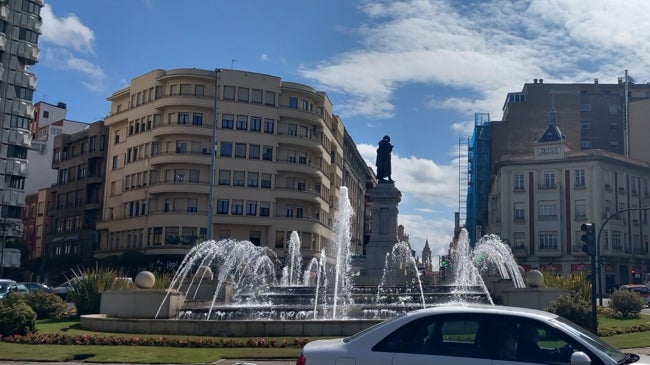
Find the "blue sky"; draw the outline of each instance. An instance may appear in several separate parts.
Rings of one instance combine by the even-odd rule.
[[[540,77],[549,82],[588,82],[615,83],[627,68],[637,82],[646,82],[650,68],[650,22],[646,21],[650,10],[649,1],[569,0],[476,1],[420,0],[361,1],[357,0],[299,0],[179,1],[165,0],[93,1],[46,0],[43,16],[40,63],[30,69],[39,76],[34,101],[63,102],[68,105],[68,119],[90,123],[105,117],[109,110],[108,95],[128,85],[130,79],[155,69],[194,67],[204,69],[231,68],[275,75],[289,81],[303,83],[327,92],[364,157],[373,168],[377,142],[387,133],[393,141],[393,178],[403,195],[399,218],[419,254],[427,238],[434,254],[444,254],[453,233],[453,213],[458,210],[458,141],[471,135],[475,112],[488,112],[493,120],[501,120],[501,109],[507,92],[520,91],[524,83]]]

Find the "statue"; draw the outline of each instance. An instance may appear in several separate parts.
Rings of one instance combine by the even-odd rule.
[[[393,146],[390,142],[390,137],[386,134],[379,143],[377,150],[376,166],[377,168],[377,178],[379,183],[386,182],[391,183],[395,182],[391,178],[391,154]]]

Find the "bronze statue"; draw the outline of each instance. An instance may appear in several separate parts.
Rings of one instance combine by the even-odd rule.
[[[386,134],[379,143],[377,150],[376,164],[377,170],[377,178],[379,183],[393,183],[393,180],[391,178],[391,154],[393,146],[390,142],[390,137]]]

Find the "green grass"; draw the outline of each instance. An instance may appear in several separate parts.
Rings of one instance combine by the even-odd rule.
[[[210,363],[223,359],[244,359],[281,358],[296,359],[300,353],[300,348],[188,348],[144,346],[103,346],[81,345],[31,345],[0,342],[0,361],[61,361],[82,360],[103,363],[126,363],[159,364],[166,363],[187,364]],[[103,336],[134,336],[144,337],[156,335],[138,334],[122,334],[94,332],[81,329],[78,320],[61,320],[57,321],[41,320],[37,322],[37,331],[43,333],[59,333],[63,332],[73,335],[85,334]],[[650,347],[650,332],[638,332],[634,333],[603,337],[604,341],[620,349],[643,347]],[[650,316],[642,315],[638,318],[621,320],[608,318],[599,318],[599,328],[624,327],[630,327],[650,322]],[[188,339],[188,336],[170,336],[164,337]],[[196,338],[200,336],[189,336]]]

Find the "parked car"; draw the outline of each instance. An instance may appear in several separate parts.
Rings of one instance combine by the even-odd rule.
[[[316,340],[305,345],[296,365],[370,364],[377,365],[410,364],[525,364],[563,363],[568,364],[627,364],[638,361],[640,357],[634,354],[622,353],[590,332],[555,314],[527,308],[473,304],[471,305],[434,307],[413,311],[387,320],[347,338]]]
[[[52,288],[47,285],[43,283],[33,282],[22,282],[19,284],[23,284],[30,291],[39,291],[52,292]]]
[[[16,281],[9,279],[0,279],[0,298],[4,298],[10,291],[11,289],[15,289],[17,284]]]
[[[640,284],[625,284],[627,285],[623,285],[618,289],[622,290],[626,290],[638,293],[645,301],[647,306],[650,307],[650,290],[646,285]]]
[[[76,280],[80,280],[81,277],[75,277],[71,279],[70,279],[59,285],[53,288],[52,287],[52,292],[57,295],[61,297],[64,301],[69,301],[70,297],[69,296],[69,292],[74,290],[73,285],[73,284]]]

